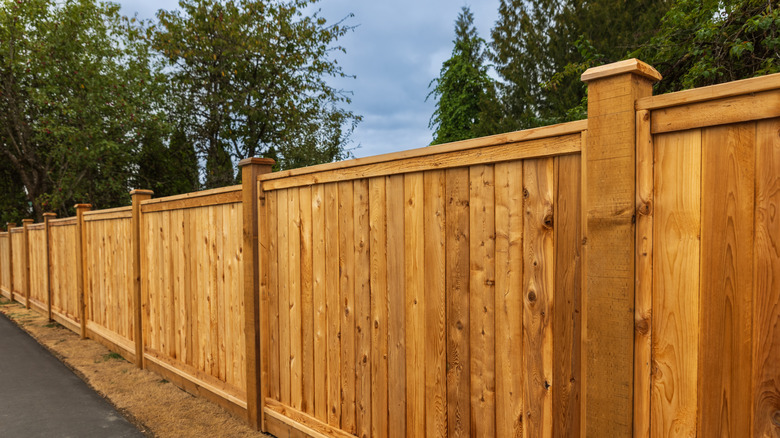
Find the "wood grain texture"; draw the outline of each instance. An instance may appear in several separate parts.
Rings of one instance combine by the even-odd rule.
[[[290,342],[291,337],[290,310],[290,265],[288,256],[279,259],[278,268],[279,318],[280,380],[280,403],[290,406],[291,402],[291,358],[292,354]],[[277,199],[278,216],[277,235],[280,254],[287,254],[290,248],[289,243],[290,222],[289,213],[289,190],[278,190]]]
[[[388,421],[388,290],[387,241],[387,226],[386,177],[378,177],[369,179],[369,221],[370,277],[371,315],[371,436],[377,438],[385,438],[389,436]]]
[[[291,395],[290,406],[298,410],[302,410],[303,387],[302,336],[301,275],[302,271],[301,254],[301,213],[299,191],[296,187],[295,189],[286,190],[288,201],[287,205],[288,211],[287,222],[288,228],[288,246],[285,264],[288,271],[287,279],[288,285],[289,339],[290,356],[289,360],[290,372],[290,388]]]
[[[750,436],[751,391],[750,387],[752,348],[753,247],[755,162],[755,123],[706,128],[702,133],[702,212],[700,330],[698,432],[701,436]]]
[[[653,370],[651,410],[651,432],[653,437],[696,436],[698,346],[699,340],[700,263],[701,198],[701,132],[695,130],[682,133],[667,134],[655,137],[655,211],[653,227],[653,295],[652,344]]]
[[[491,437],[495,435],[495,256],[495,215],[494,170],[492,165],[478,165],[469,167],[470,227],[470,334],[471,414],[476,421],[472,422],[471,436],[479,437]]]
[[[558,437],[577,437],[580,433],[580,386],[581,298],[581,267],[580,260],[581,224],[581,205],[580,201],[581,165],[580,157],[576,155],[555,157],[554,244],[554,284],[552,318],[553,339],[552,374],[552,435]]]
[[[404,269],[405,299],[406,371],[406,405],[407,437],[423,436],[425,432],[425,362],[425,279],[419,272],[420,267],[424,265],[424,184],[423,173],[410,173],[404,175]]]
[[[268,214],[268,242],[269,260],[268,275],[269,287],[268,291],[269,295],[268,306],[269,333],[268,370],[269,380],[268,384],[269,392],[268,396],[276,401],[281,401],[281,361],[280,339],[279,300],[279,253],[278,230],[278,192],[265,192]]]
[[[325,204],[325,195],[323,185],[312,186],[312,200],[311,204],[312,218],[312,276],[314,325],[313,329],[314,391],[314,417],[326,423],[328,419],[328,380],[327,368],[328,346],[327,342],[328,328],[326,291]]]
[[[754,248],[753,343],[752,400],[753,410],[752,417],[754,437],[765,437],[780,438],[780,374],[777,369],[780,362],[780,217],[777,213],[780,209],[780,118],[756,123],[756,192]]]
[[[315,397],[314,376],[314,321],[313,298],[313,284],[312,209],[312,191],[310,187],[303,187],[298,190],[300,213],[300,265],[301,287],[301,316],[302,350],[301,354],[302,372],[302,396],[301,411],[310,415],[314,414]]]
[[[523,312],[524,368],[526,372],[524,407],[526,412],[523,435],[531,437],[552,435],[552,424],[553,416],[552,407],[553,397],[551,386],[558,384],[553,379],[553,330],[555,270],[554,235],[554,159],[528,160],[523,163],[524,209],[525,214],[524,227],[524,293]]]
[[[496,436],[513,437],[523,437],[523,389],[524,385],[523,350],[523,229],[524,218],[523,209],[523,165],[521,161],[495,164],[496,284],[495,291],[496,309],[495,318],[496,386]]]
[[[446,204],[445,209],[446,225],[446,254],[447,364],[447,413],[448,435],[452,437],[469,437],[472,429],[472,423],[470,389],[470,272],[470,187],[469,168],[464,167],[445,170]]]
[[[404,175],[395,175],[387,178],[386,186],[387,238],[388,324],[388,420],[391,436],[397,436],[402,437],[407,435],[406,346],[406,314],[404,271],[404,243],[405,239],[404,220],[405,203],[404,194]]]
[[[339,287],[339,268],[340,264],[339,243],[339,191],[336,184],[324,184],[325,207],[325,283],[327,310],[327,346],[328,424],[335,427],[341,427],[341,408],[342,404],[341,381],[341,311]]]
[[[353,434],[356,430],[355,392],[356,386],[355,371],[355,277],[354,208],[354,194],[352,181],[338,182],[339,248],[339,282],[341,326],[340,334],[341,348],[341,429]]]
[[[354,214],[353,219],[354,228],[355,298],[355,372],[356,376],[355,397],[356,421],[356,435],[361,438],[368,438],[371,434],[371,319],[370,270],[369,190],[368,179],[354,180],[353,197]]]
[[[424,200],[423,204],[424,244],[424,312],[425,325],[424,330],[425,368],[425,437],[447,437],[447,432],[446,341],[447,322],[446,317],[446,181],[444,170],[424,172],[423,179]]]

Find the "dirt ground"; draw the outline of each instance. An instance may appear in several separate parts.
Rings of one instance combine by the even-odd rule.
[[[206,400],[192,396],[156,374],[138,368],[93,340],[80,340],[79,336],[55,322],[49,322],[45,316],[0,297],[0,311],[30,334],[112,404],[147,436],[163,438],[172,437],[267,437],[271,436],[254,431],[222,408]]]

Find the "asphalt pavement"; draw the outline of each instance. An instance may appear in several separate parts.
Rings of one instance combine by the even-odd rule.
[[[6,316],[0,313],[0,438],[64,438],[115,437],[128,438],[143,437],[144,435],[83,381],[25,332],[8,320]]]

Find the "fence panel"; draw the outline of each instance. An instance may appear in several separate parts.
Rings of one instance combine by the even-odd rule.
[[[96,338],[119,348],[122,355],[132,362],[135,355],[133,326],[134,322],[132,288],[131,221],[131,207],[123,207],[115,209],[88,212],[84,213],[85,251],[85,265],[86,269],[85,288],[86,322],[88,331]]]
[[[780,188],[780,107],[761,104],[768,99],[780,100],[780,89],[725,98],[717,86],[685,93],[688,99],[674,104],[675,95],[643,100],[638,106],[651,110],[645,129],[653,134],[654,167],[645,171],[654,173],[654,203],[652,239],[652,359],[655,372],[643,377],[650,380],[650,436],[773,436],[778,427],[772,422],[780,405],[780,387],[777,382],[777,368],[780,361],[780,257],[777,252],[780,227],[775,213],[778,209]],[[702,107],[714,112],[718,116],[702,117]],[[750,111],[736,111],[732,108],[754,108]]]
[[[269,224],[260,246],[269,249],[267,332],[269,349],[265,411],[271,429],[299,424],[333,436],[517,436],[524,430],[531,436],[577,436],[579,429],[579,382],[580,218],[580,157],[578,153],[497,162],[492,154],[479,155],[479,144],[463,156],[483,156],[485,160],[466,167],[425,155],[391,171],[394,162],[343,171],[341,180],[327,172],[291,176],[296,181],[259,177],[266,191],[259,212]],[[496,156],[511,156],[524,149],[523,143],[494,146]],[[551,145],[569,139],[556,137],[547,140]],[[361,178],[356,175],[375,172],[380,175]],[[574,137],[579,147],[581,123]],[[308,184],[321,178],[329,182]]]
[[[12,254],[14,254],[13,273],[13,280],[12,289],[13,299],[24,304],[24,294],[23,290],[24,286],[24,253],[25,255],[23,229],[22,227],[17,227],[10,230],[11,236]]]
[[[75,260],[79,255],[76,251],[76,227],[75,218],[50,220],[50,240],[51,274],[50,281],[53,318],[78,334],[80,325],[77,290],[77,278],[78,272]]]
[[[244,314],[242,236],[243,223],[240,185],[214,191],[191,194],[185,197],[160,198],[142,202],[142,264],[145,275],[142,283],[145,357],[148,363],[169,371],[209,392],[229,408],[242,415],[246,415],[246,345],[244,329]]]
[[[11,289],[11,260],[9,251],[10,239],[10,232],[2,232],[0,235],[0,293],[10,299],[11,297],[10,291]]]
[[[28,226],[29,240],[30,282],[30,303],[43,312],[47,312],[48,292],[46,283],[48,264],[46,253],[46,233],[45,224],[41,223]]]

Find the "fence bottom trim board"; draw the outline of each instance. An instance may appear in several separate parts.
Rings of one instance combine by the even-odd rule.
[[[147,349],[144,355],[145,363],[144,368],[148,369],[164,377],[182,389],[194,395],[201,396],[209,400],[218,404],[233,414],[242,419],[246,420],[247,416],[247,403],[244,395],[243,399],[238,396],[242,394],[232,394],[224,389],[222,389],[178,368],[187,365],[169,363],[164,359],[159,357],[153,352]]]
[[[48,312],[46,305],[35,300],[34,299],[30,299],[31,308],[36,311],[40,313],[47,314]]]
[[[10,300],[12,300],[12,295],[10,291],[6,288],[0,288],[0,294]]]
[[[77,334],[80,334],[81,327],[80,323],[64,314],[53,309],[52,313],[52,317],[54,321],[62,325]]]
[[[132,341],[130,341],[102,327],[91,321],[87,321],[87,336],[114,352],[121,355],[127,360],[133,364],[135,361],[135,347]]]
[[[12,301],[15,301],[22,305],[26,307],[27,303],[27,301],[23,294],[20,293],[16,291],[12,293]]]
[[[327,424],[305,413],[299,411],[293,408],[282,404],[276,400],[270,398],[266,398],[264,412],[267,420],[269,418],[277,420],[287,426],[305,434],[313,438],[354,438],[356,436]],[[278,436],[279,435],[270,430],[268,432]]]

